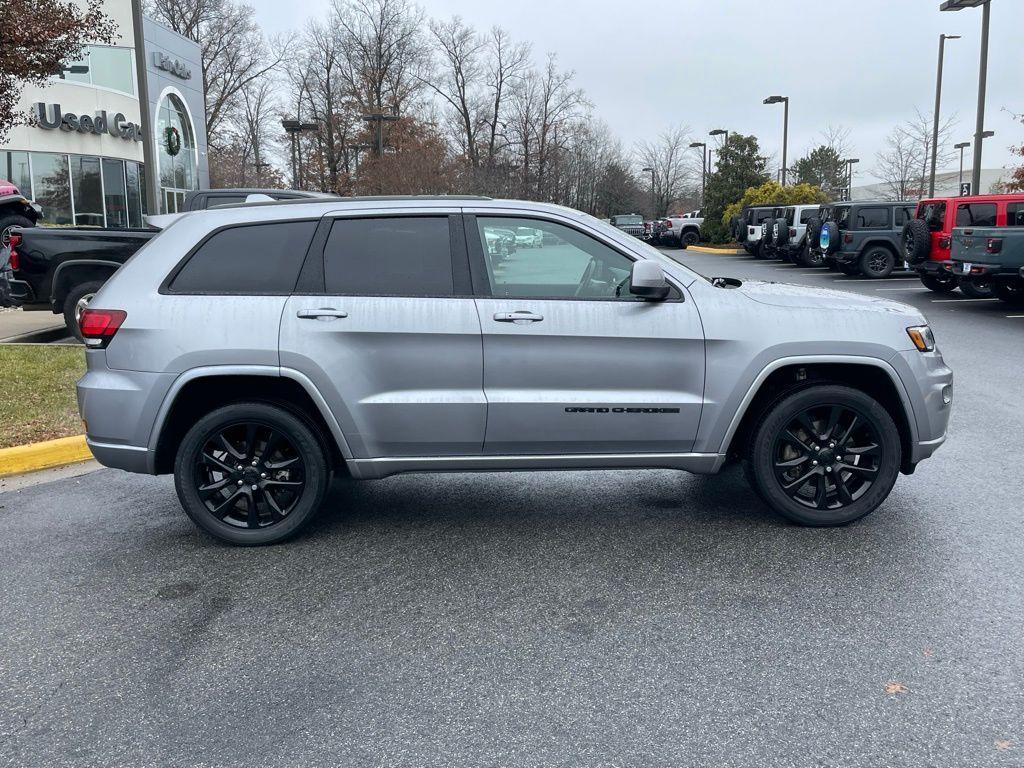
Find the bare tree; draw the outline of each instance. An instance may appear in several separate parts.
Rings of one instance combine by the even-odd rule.
[[[928,187],[932,141],[932,119],[915,108],[915,117],[895,127],[886,138],[885,147],[876,154],[876,163],[872,173],[881,180],[886,189],[886,198],[896,200],[914,199],[925,195]],[[957,120],[955,114],[939,125],[938,162],[939,167],[951,161],[953,153],[950,147],[950,139]]]
[[[504,150],[508,143],[506,133],[509,92],[520,84],[529,67],[530,47],[527,43],[512,43],[505,31],[498,27],[493,27],[488,41],[488,51],[489,59],[487,72],[488,105],[486,118],[487,142],[485,163],[490,167],[494,166],[498,153]]]
[[[636,149],[637,160],[644,167],[652,168],[653,186],[653,216],[660,216],[665,214],[673,203],[686,195],[689,187],[694,185],[695,164],[692,151],[689,151],[690,131],[687,126],[676,126],[663,132],[656,142],[641,142]]]
[[[456,16],[448,22],[431,21],[430,28],[433,40],[439,48],[441,67],[423,82],[445,102],[457,128],[454,132],[454,137],[474,170],[480,166],[479,136],[485,125],[482,112],[486,108],[482,92],[486,67],[486,41]]]

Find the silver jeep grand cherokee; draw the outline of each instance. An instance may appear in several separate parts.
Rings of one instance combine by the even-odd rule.
[[[195,522],[216,537],[238,544],[273,543],[297,532],[319,508],[333,474],[364,480],[403,472],[637,468],[669,468],[712,474],[733,458],[744,461],[754,488],[770,507],[791,520],[807,525],[838,525],[860,518],[883,503],[901,470],[907,474],[943,442],[950,410],[952,377],[922,316],[911,306],[841,292],[701,276],[606,223],[567,208],[529,202],[447,197],[358,199],[254,204],[185,214],[168,226],[109,279],[81,318],[88,368],[77,388],[92,453],[105,465],[146,474],[174,473],[180,502]],[[497,232],[538,229],[538,247],[507,252]]]

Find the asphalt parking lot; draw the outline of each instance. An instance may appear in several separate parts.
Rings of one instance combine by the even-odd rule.
[[[772,262],[672,249],[668,253],[707,274],[798,282],[902,300],[924,309],[957,379],[949,441],[871,516],[843,529],[803,530],[778,520],[756,499],[736,469],[708,479],[668,471],[405,476],[336,488],[309,532],[287,545],[248,551],[223,546],[197,532],[178,507],[171,480],[103,471],[0,494],[0,766],[170,765],[997,766],[1024,766],[1024,483],[1020,470],[1024,447],[1024,316],[1001,303],[930,294],[911,275],[871,282]]]

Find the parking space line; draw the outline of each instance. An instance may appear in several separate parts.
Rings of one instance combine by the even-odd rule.
[[[931,303],[956,303],[979,302],[984,302],[999,301],[999,298],[966,298],[962,299],[933,299]]]
[[[927,292],[928,289],[923,288],[919,288],[908,286],[909,287],[893,288],[878,288],[874,290],[884,292],[917,292],[922,293]]]
[[[1024,315],[1007,315],[1006,318],[1013,319],[1024,319]]]
[[[880,278],[876,279],[868,278],[854,278],[834,277],[833,280],[844,282],[884,282],[911,281],[919,281],[919,278],[915,277],[901,278]]]

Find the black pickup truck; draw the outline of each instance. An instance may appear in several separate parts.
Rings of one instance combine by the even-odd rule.
[[[60,228],[35,227],[30,229],[12,229],[10,248],[0,251],[0,304],[19,305],[25,310],[48,310],[63,316],[70,333],[79,336],[78,318],[82,310],[108,278],[130,257],[158,233],[160,229]],[[192,192],[186,197],[183,212],[223,205],[243,204],[249,194],[262,194],[277,200],[330,197],[321,193],[291,190],[222,189]]]

